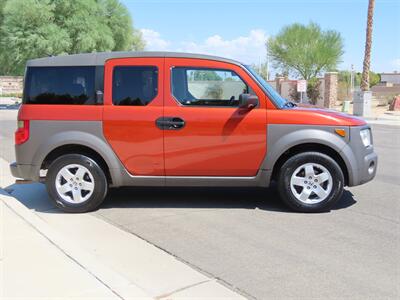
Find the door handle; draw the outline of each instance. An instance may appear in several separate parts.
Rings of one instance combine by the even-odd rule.
[[[164,130],[177,130],[183,128],[185,125],[185,121],[182,119],[178,117],[161,117],[156,120],[156,125],[159,129]]]
[[[176,117],[172,119],[171,124],[174,129],[179,129],[184,127],[185,125],[185,121],[182,119],[178,117]]]

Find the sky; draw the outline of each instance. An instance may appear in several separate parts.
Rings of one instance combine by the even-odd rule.
[[[274,36],[285,26],[296,22],[307,24],[312,21],[317,23],[325,30],[332,29],[341,33],[344,41],[344,53],[339,69],[348,71],[353,64],[356,71],[361,71],[365,44],[365,31],[367,14],[368,0],[248,0],[202,0],[122,0],[129,10],[133,18],[135,27],[141,30],[146,43],[146,50],[161,51],[179,51],[210,54],[231,58],[247,63],[253,63],[257,64],[266,60],[265,42],[269,36]],[[378,72],[387,72],[400,71],[400,0],[376,0],[373,31],[373,45],[371,59],[371,70]]]

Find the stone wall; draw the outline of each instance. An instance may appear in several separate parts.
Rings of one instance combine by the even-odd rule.
[[[324,78],[319,78],[320,84],[320,97],[315,105],[322,107],[330,108],[334,106],[337,100],[337,79],[338,81],[337,73],[333,72],[330,72],[325,74]],[[277,77],[273,80],[267,82],[283,97],[287,99],[291,100],[291,96],[292,90],[297,90],[297,81],[288,79],[283,77]],[[306,93],[304,93],[303,98],[303,102],[307,102],[308,100]]]
[[[330,108],[334,106],[337,100],[337,89],[338,85],[337,83],[338,79],[338,75],[337,72],[329,72],[325,73],[325,83],[324,102],[324,107]]]
[[[22,94],[23,86],[23,77],[21,76],[0,76],[0,96],[2,95],[17,94]]]

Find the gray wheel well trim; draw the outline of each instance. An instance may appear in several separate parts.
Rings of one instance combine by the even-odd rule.
[[[348,144],[348,141],[331,132],[330,126],[321,127],[325,129],[325,130],[317,128],[321,126],[314,128],[296,128],[298,129],[281,135],[270,135],[271,131],[269,125],[268,136],[268,144],[266,156],[261,166],[261,169],[272,171],[276,163],[285,152],[294,147],[304,144],[318,144],[329,147],[337,153],[343,160],[346,166],[349,177],[350,184],[352,184],[352,180],[358,171],[357,166],[357,161],[351,148]],[[348,127],[346,132],[349,133]]]
[[[121,182],[121,163],[115,154],[110,145],[101,138],[89,133],[80,131],[65,131],[53,135],[42,144],[35,155],[33,161],[38,163],[37,166],[40,167],[47,155],[57,148],[73,144],[87,147],[98,153],[103,158],[107,165],[113,182],[113,186],[119,186]]]

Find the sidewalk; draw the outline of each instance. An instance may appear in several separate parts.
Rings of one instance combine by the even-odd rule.
[[[16,97],[6,97],[0,96],[0,105],[13,105],[17,103],[17,102],[21,102],[21,99]]]
[[[389,111],[388,112],[387,107],[374,107],[371,112],[371,116],[361,117],[363,118],[370,124],[390,125],[393,126],[400,126],[400,111]],[[342,105],[338,105],[330,109],[336,110],[334,111],[342,112]],[[353,115],[352,113],[353,109],[353,105],[350,105],[349,111],[344,113],[351,115],[352,117]]]
[[[85,298],[106,299],[121,299],[121,296],[114,291],[104,282],[93,274],[72,257],[68,256],[63,250],[45,235],[6,204],[9,200],[9,196],[0,191],[0,196],[2,200],[0,204],[2,225],[1,246],[1,271],[0,281],[2,288],[1,299],[16,298],[76,298],[81,299]],[[130,294],[145,299],[145,293],[137,287],[130,286]]]
[[[136,236],[122,230],[90,214],[65,214],[55,209],[48,201],[44,186],[40,184],[9,185],[12,179],[5,168],[9,164],[0,157],[0,166],[1,174],[0,187],[8,187],[4,190],[0,189],[1,227],[0,248],[0,299],[24,298],[81,299],[244,299],[244,297],[232,291],[216,280],[194,269],[167,253]]]
[[[1,97],[0,95],[0,110],[11,109],[15,110],[18,109],[21,102],[21,99],[13,97]]]
[[[400,111],[387,111],[383,113],[375,116],[369,117],[365,117],[368,123],[373,124],[389,125],[400,126]]]

